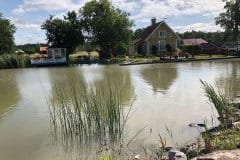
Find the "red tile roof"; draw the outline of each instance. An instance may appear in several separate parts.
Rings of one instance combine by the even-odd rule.
[[[209,43],[201,38],[196,38],[198,39],[183,39],[183,43],[186,45],[199,45]]]
[[[48,47],[40,47],[40,52],[44,52],[47,51]]]

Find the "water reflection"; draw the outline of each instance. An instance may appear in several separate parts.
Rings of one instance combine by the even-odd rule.
[[[0,70],[0,106],[0,117],[4,115],[9,109],[10,108],[14,106],[20,100],[20,96],[18,88],[16,83],[15,70]]]
[[[225,68],[224,68],[222,73],[216,79],[216,84],[219,89],[220,89],[226,94],[230,97],[237,98],[235,97],[240,97],[240,72],[239,67],[240,69],[240,64],[239,62],[235,60],[234,62],[234,60],[230,62],[228,61],[224,63]]]
[[[103,76],[100,78],[95,80],[94,84],[96,87],[107,88],[112,88],[112,93],[117,95],[120,99],[120,103],[123,104],[129,104],[134,97],[134,88],[132,82],[130,71],[128,69],[119,67],[120,66],[114,66],[108,67],[110,66],[104,66],[100,72],[100,74]]]
[[[158,91],[165,93],[171,86],[177,77],[177,73],[178,74],[176,65],[169,64],[165,64],[163,65],[150,65],[142,69],[141,74],[144,80],[150,85],[151,85],[154,92],[160,92]]]
[[[126,138],[125,144],[141,130],[144,126],[149,125],[146,129],[137,136],[130,147],[138,153],[138,148],[143,148],[133,145],[159,144],[159,132],[174,146],[175,142],[181,144],[199,135],[198,131],[188,127],[188,123],[202,123],[206,118],[211,124],[211,117],[215,111],[209,104],[201,85],[199,79],[206,81],[235,96],[239,96],[240,84],[240,65],[240,59],[229,60],[168,64],[160,64],[136,66],[103,66],[97,65],[62,68],[38,68],[15,70],[0,70],[0,115],[6,113],[8,109],[14,106],[10,114],[6,114],[0,123],[0,159],[8,160],[17,159],[46,160],[58,160],[87,159],[89,155],[96,156],[96,152],[103,152],[97,149],[92,152],[89,150],[97,147],[98,140],[93,139],[92,144],[88,144],[84,146],[76,141],[66,141],[59,139],[62,132],[58,134],[59,141],[55,141],[50,133],[49,110],[43,93],[46,88],[51,101],[59,98],[59,89],[64,89],[63,95],[60,99],[69,106],[74,96],[82,93],[72,94],[71,90],[66,89],[69,85],[77,91],[81,91],[81,87],[85,87],[87,91],[83,93],[88,97],[94,98],[105,107],[104,98],[109,98],[111,94],[113,98],[119,97],[117,102],[127,111],[128,105],[136,95],[136,98],[133,104],[134,113],[127,123],[124,138]],[[173,144],[165,131],[166,126],[172,130],[175,139]],[[97,110],[88,109],[95,112],[100,111],[95,118],[109,112],[100,106]],[[103,142],[99,146],[107,146],[105,140],[110,136],[106,134]],[[105,123],[110,116],[103,116],[101,124]],[[75,148],[61,147],[71,145],[75,143]],[[104,150],[109,153],[109,147],[103,147]],[[91,121],[90,127],[98,125]],[[78,158],[79,155],[84,156],[83,152],[87,158]],[[84,102],[89,99],[82,96]],[[74,136],[79,136],[79,132],[75,132]],[[61,105],[54,107],[61,110]],[[4,157],[4,154],[11,157],[9,158]],[[72,86],[74,79],[76,83]],[[163,95],[160,91],[165,91]],[[103,125],[99,125],[104,129]],[[104,130],[108,130],[107,126]]]
[[[73,67],[66,69],[59,69],[57,68],[53,69],[49,69],[49,71],[48,71],[51,84],[51,85],[53,89],[56,85],[58,88],[63,88],[68,86],[67,82],[79,81],[75,85],[79,86],[82,85],[90,89],[93,88],[99,88],[106,89],[111,88],[112,90],[111,91],[114,95],[119,97],[120,99],[121,104],[126,104],[130,103],[134,96],[135,95],[130,72],[127,68],[121,68],[118,66],[113,66],[115,65],[111,66],[101,66],[91,67],[87,66],[79,67]],[[56,92],[52,92],[54,98],[55,96]],[[70,92],[66,88],[65,92]]]
[[[74,68],[70,71],[58,70],[52,70],[48,73],[53,77],[51,78],[52,88],[50,110],[52,129],[52,134],[55,140],[63,146],[63,150],[68,153],[74,151],[84,151],[77,154],[83,158],[85,156],[94,155],[111,150],[119,150],[123,136],[123,131],[126,120],[129,117],[123,114],[125,109],[124,104],[129,104],[134,95],[130,74],[128,70],[125,70],[115,66],[104,66],[97,69],[101,76],[94,79],[92,82],[91,77],[93,77],[92,72],[85,72],[84,77],[82,68]],[[87,82],[91,80],[91,84]]]

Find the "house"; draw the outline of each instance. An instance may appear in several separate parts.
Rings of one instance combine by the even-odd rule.
[[[172,51],[176,51],[177,49],[177,41],[180,39],[178,35],[169,27],[165,21],[158,22],[157,24],[156,19],[157,18],[152,18],[151,21],[151,25],[146,28],[143,32],[130,46],[129,51],[129,55],[133,55],[136,53],[148,56],[151,55],[161,55],[162,53],[166,53],[169,49],[170,47]]]
[[[67,64],[66,49],[67,48],[46,48],[44,49],[41,51],[41,47],[40,50],[41,54],[42,52],[46,52],[47,53],[45,54],[34,56],[31,60],[31,65],[35,66],[39,66],[54,65],[62,65]],[[46,51],[44,50],[46,49]]]
[[[201,38],[198,38],[194,39],[183,39],[183,44],[186,45],[197,45],[208,44],[208,42]]]
[[[40,54],[47,54],[47,51],[48,47],[44,46],[46,47],[41,47],[39,48]]]

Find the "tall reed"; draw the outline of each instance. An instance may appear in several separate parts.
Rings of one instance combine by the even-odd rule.
[[[21,68],[30,66],[30,57],[28,55],[24,55],[10,54],[3,54],[5,55],[0,55],[0,69],[3,68],[1,69],[10,68]]]
[[[219,119],[221,123],[221,125],[225,126],[231,124],[233,120],[232,116],[233,116],[234,109],[232,101],[225,96],[223,95],[221,91],[216,91],[213,86],[201,80],[200,80],[204,88],[206,96],[208,97],[209,101],[213,104],[219,115]]]
[[[206,152],[210,152],[216,149],[232,149],[236,148],[240,139],[239,128],[235,127],[233,127],[233,122],[237,120],[239,120],[239,114],[236,114],[239,112],[235,105],[234,104],[232,98],[226,97],[228,96],[223,95],[221,91],[216,91],[213,86],[201,80],[201,82],[204,88],[206,95],[209,99],[209,101],[213,104],[217,111],[219,116],[220,123],[220,127],[217,127],[210,130],[207,127],[206,121],[204,124],[205,132],[202,133],[202,137],[204,141],[205,146],[205,150]],[[212,132],[219,132],[215,136]]]
[[[69,76],[67,85],[61,86],[54,86],[51,100],[49,104],[50,118],[55,137],[60,138],[69,144],[73,142],[79,145],[93,145],[104,148],[108,148],[110,146],[121,146],[123,136],[124,126],[128,118],[129,114],[124,115],[124,110],[123,106],[120,101],[120,93],[113,89],[113,85],[109,85],[107,89],[105,85],[100,85],[88,87],[84,82],[83,78],[81,77],[74,79]]]

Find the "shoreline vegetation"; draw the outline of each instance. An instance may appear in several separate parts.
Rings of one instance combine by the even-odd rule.
[[[0,69],[4,69],[17,68],[26,68],[31,66],[30,57],[29,55],[25,55],[24,53],[24,55],[12,54],[2,54],[4,55],[0,55]]]
[[[69,66],[79,65],[84,64],[103,64],[107,65],[112,64],[119,64],[120,66],[135,65],[151,64],[162,63],[170,63],[189,62],[200,61],[217,60],[226,59],[239,58],[239,56],[214,55],[211,56],[202,54],[201,55],[197,55],[193,58],[190,58],[180,57],[176,59],[169,59],[169,57],[164,58],[156,57],[158,56],[142,57],[137,57],[139,56],[131,57],[126,56],[122,57],[118,57],[109,59],[99,59],[95,57],[87,56],[80,57],[73,54],[74,55],[70,55],[69,62]],[[2,54],[4,55],[0,55],[0,69],[22,68],[26,68],[33,67],[35,67],[31,65],[31,56],[27,54],[20,55],[16,54]]]
[[[143,160],[141,159],[153,160],[157,159],[164,160],[177,158],[186,159],[190,159],[208,154],[215,151],[226,150],[233,150],[240,147],[240,103],[235,102],[233,97],[229,97],[206,82],[200,80],[203,87],[203,90],[210,103],[216,110],[218,114],[218,117],[212,117],[212,119],[218,119],[219,123],[220,124],[210,129],[205,121],[201,124],[189,124],[189,127],[196,127],[200,133],[200,135],[196,140],[196,142],[185,146],[175,147],[168,146],[166,139],[159,134],[159,144],[151,147],[143,147],[142,151],[137,152],[128,147],[134,140],[145,128],[144,126],[128,143],[124,139],[124,129],[128,120],[134,113],[130,103],[129,107],[121,105],[120,99],[119,95],[122,93],[113,94],[114,84],[110,85],[109,89],[103,89],[103,84],[93,88],[88,88],[86,84],[82,83],[82,77],[79,77],[73,80],[69,74],[69,83],[64,87],[60,88],[56,86],[53,89],[53,97],[47,97],[51,100],[48,102],[53,136],[56,137],[56,141],[60,141],[67,150],[77,150],[82,149],[85,151],[89,149],[85,146],[91,146],[90,148],[95,150],[87,151],[90,153],[86,155],[81,152],[79,156],[87,156],[91,155],[97,156],[92,159],[110,160],[109,159],[126,159]],[[174,139],[171,129],[165,127],[170,137]]]

